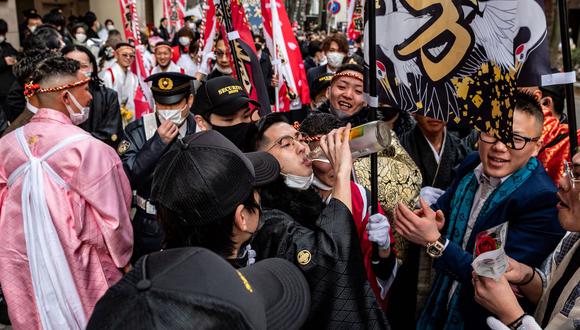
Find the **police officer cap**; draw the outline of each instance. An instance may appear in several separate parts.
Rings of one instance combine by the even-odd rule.
[[[31,18],[41,18],[36,9],[34,8],[30,8],[32,9],[27,9],[23,11],[22,12],[23,16],[28,19]]]
[[[157,103],[165,105],[170,105],[178,103],[184,98],[188,96],[192,93],[192,82],[195,78],[181,73],[173,72],[162,72],[150,76],[144,81],[151,82],[151,90],[154,98]]]

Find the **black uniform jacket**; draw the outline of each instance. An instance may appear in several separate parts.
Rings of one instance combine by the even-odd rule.
[[[288,214],[276,209],[264,209],[263,217],[264,223],[252,243],[257,255],[257,260],[273,257],[283,258],[292,262],[301,269],[309,283],[312,296],[312,307],[308,320],[303,329],[385,329],[389,328],[386,318],[378,305],[373,292],[368,282],[356,229],[351,213],[343,203],[336,199],[332,199],[315,222],[307,227],[302,225]]]
[[[115,148],[119,142],[120,135],[122,134],[122,122],[117,92],[100,84],[95,84],[91,82],[90,90],[93,98],[91,103],[89,117],[86,121],[79,126],[90,133],[96,138]]]
[[[145,199],[149,199],[153,175],[156,165],[164,153],[168,150],[170,145],[164,143],[157,132],[147,141],[146,138],[143,119],[141,118],[127,125],[122,138],[117,148],[118,153],[121,157],[125,171],[130,181],[133,190],[137,190],[137,194]],[[192,114],[189,114],[187,120],[187,135],[195,133],[196,124]],[[172,143],[177,142],[178,136]]]

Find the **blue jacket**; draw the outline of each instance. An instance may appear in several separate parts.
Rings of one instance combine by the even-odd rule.
[[[438,272],[442,272],[461,282],[463,286],[459,303],[465,324],[465,329],[487,329],[485,318],[491,315],[474,301],[474,291],[471,281],[474,241],[476,234],[505,222],[509,222],[506,246],[507,255],[520,262],[538,268],[542,263],[553,251],[565,233],[558,221],[556,205],[558,201],[556,194],[557,189],[540,163],[532,174],[530,178],[509,196],[494,210],[485,218],[480,218],[475,224],[465,250],[458,244],[450,242],[441,257],[435,260],[434,266]],[[449,188],[432,207],[443,211],[447,218],[450,213],[450,203],[459,184],[460,179],[475,169],[480,163],[479,153],[475,152],[468,155],[457,170],[456,178]]]

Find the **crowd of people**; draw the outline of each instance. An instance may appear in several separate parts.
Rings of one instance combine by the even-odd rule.
[[[142,35],[141,46],[124,39],[110,19],[101,24],[93,12],[67,19],[57,10],[42,16],[32,9],[19,29],[23,47],[19,51],[6,42],[7,23],[0,19],[0,223],[0,322],[16,329],[173,329],[177,328],[288,329],[579,329],[580,319],[580,153],[571,156],[561,90],[557,88],[524,87],[515,92],[512,141],[504,142],[494,135],[380,104],[375,117],[387,126],[390,143],[378,153],[378,205],[372,205],[369,157],[354,158],[349,141],[358,126],[371,122],[371,109],[365,101],[362,38],[350,45],[343,32],[297,31],[308,79],[311,103],[286,113],[266,111],[247,94],[243,84],[234,77],[227,43],[219,37],[211,54],[199,49],[200,23],[188,16],[182,29],[172,32],[165,19]],[[477,234],[507,222],[505,252],[509,258],[506,271],[496,280],[479,275],[472,266]],[[148,76],[144,82],[154,101],[152,113],[139,114],[135,111],[140,81],[131,69],[138,50],[142,52]],[[279,81],[263,36],[253,38],[272,104]]]

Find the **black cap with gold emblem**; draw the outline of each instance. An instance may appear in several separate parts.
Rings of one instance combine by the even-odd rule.
[[[187,97],[192,93],[193,87],[192,81],[196,78],[181,73],[173,72],[162,72],[150,76],[144,81],[151,82],[151,90],[156,103],[167,105],[171,105],[180,102],[183,98]]]

